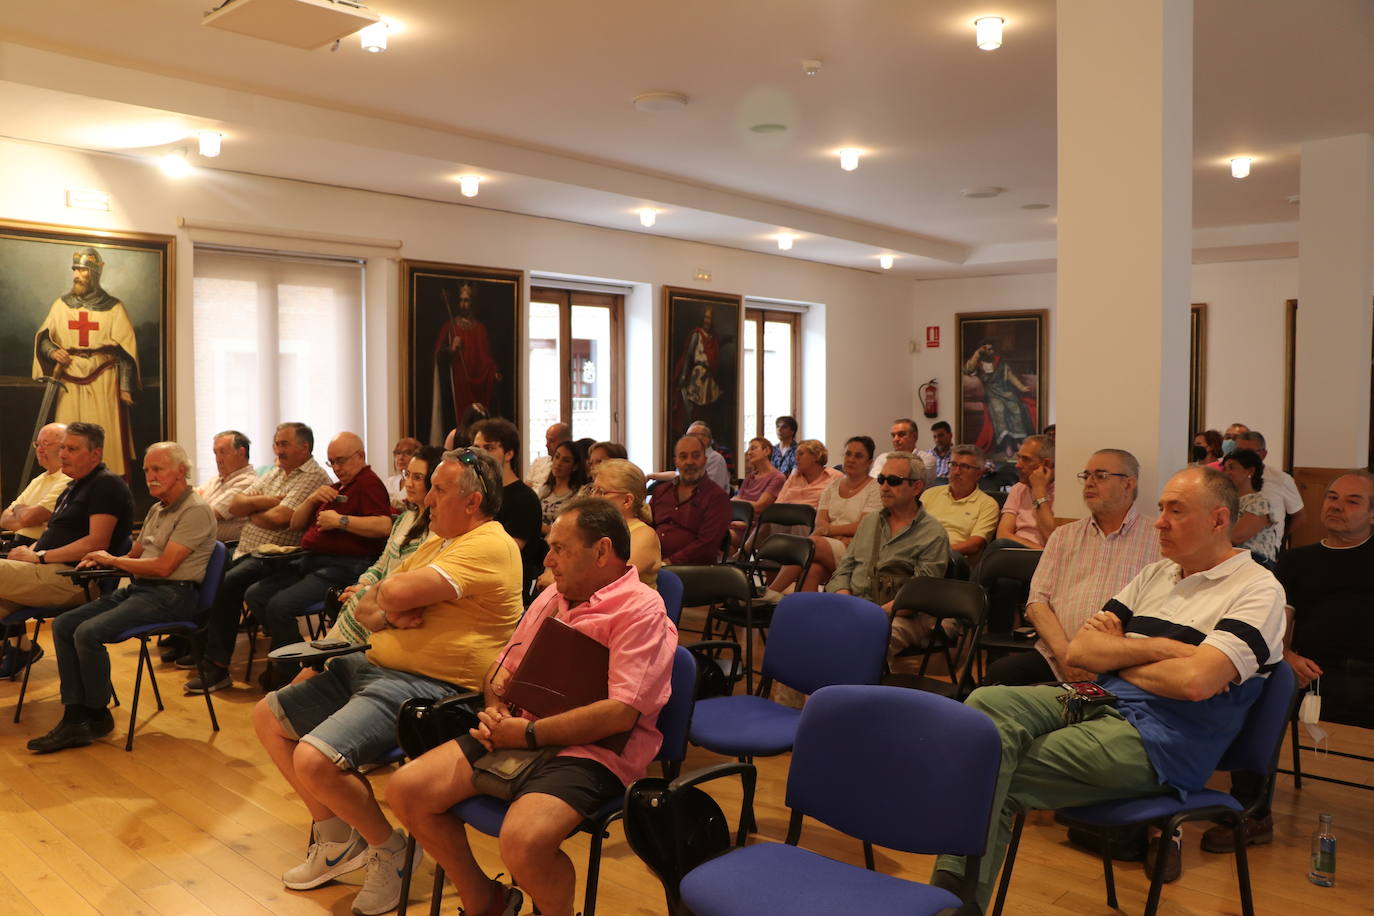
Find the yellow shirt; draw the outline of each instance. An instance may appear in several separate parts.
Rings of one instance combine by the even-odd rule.
[[[69,477],[60,471],[42,473],[33,479],[11,506],[17,504],[31,507],[42,506],[51,513],[59,496],[70,481]],[[15,534],[37,540],[42,536],[46,527],[46,522],[16,530]]]
[[[387,629],[371,634],[368,660],[380,666],[411,672],[460,686],[480,689],[486,673],[511,634],[523,611],[521,596],[522,566],[518,547],[498,522],[490,521],[453,540],[432,536],[402,562],[397,573],[432,567],[455,586],[456,596],[425,608],[419,628]]]
[[[920,498],[920,502],[929,513],[944,526],[949,536],[951,544],[959,543],[974,536],[980,536],[992,541],[999,520],[999,508],[995,499],[976,487],[972,493],[962,499],[954,499],[947,484],[926,489]]]

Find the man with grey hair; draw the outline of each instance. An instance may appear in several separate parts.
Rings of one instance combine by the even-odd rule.
[[[1016,461],[1019,482],[1011,487],[1004,504],[994,546],[1043,548],[1056,523],[1053,512],[1055,447],[1049,437],[1037,434],[1026,437],[1020,445]]]
[[[934,479],[937,461],[936,456],[917,447],[919,433],[916,421],[905,417],[893,420],[889,432],[892,447],[890,451],[881,453],[875,458],[870,473],[875,478],[881,473],[887,458],[898,452],[910,453],[926,465],[927,472],[922,475],[926,486],[930,486]]]
[[[522,614],[520,550],[495,517],[502,503],[502,473],[494,457],[472,447],[445,453],[426,498],[432,536],[378,585],[367,591],[355,610],[356,620],[372,632],[369,652],[334,658],[321,674],[269,693],[253,710],[253,727],[270,757],[309,810],[313,823],[306,859],[283,874],[283,884],[293,890],[309,890],[366,864],[367,874],[352,908],[356,914],[383,914],[398,907],[406,837],[392,827],[359,771],[395,746],[396,717],[402,704],[413,696],[435,701],[464,688],[478,689]]]
[[[110,665],[106,643],[133,626],[193,620],[196,611],[198,588],[205,574],[216,539],[213,510],[189,487],[190,462],[183,447],[174,442],[159,442],[149,447],[144,458],[144,472],[149,493],[157,500],[146,515],[137,542],[121,557],[101,548],[85,554],[76,568],[113,568],[130,577],[130,585],[53,618],[52,629],[64,713],[62,719],[50,732],[27,743],[31,751],[45,753],[88,744],[113,730],[113,719],[107,707],[111,694]]]
[[[920,500],[925,509],[945,527],[949,537],[951,550],[972,558],[977,556],[989,542],[998,524],[999,509],[995,500],[977,486],[983,471],[984,458],[980,450],[970,445],[958,445],[951,448],[946,465],[948,484],[928,488],[921,495]]]
[[[713,434],[709,426],[703,421],[695,421],[688,427],[686,435],[694,436],[702,442],[705,458],[705,476],[729,495],[731,474],[724,456],[714,448]]]
[[[1304,506],[1294,479],[1282,469],[1265,463],[1263,479],[1264,495],[1269,503],[1271,521],[1279,526],[1280,533],[1286,517],[1290,527],[1298,525],[1304,517]],[[1259,431],[1247,429],[1236,435],[1235,449],[1253,451],[1264,461],[1268,455],[1265,437]]]
[[[246,516],[232,514],[230,507],[236,497],[246,492],[258,479],[250,462],[250,439],[240,431],[230,429],[220,432],[213,437],[212,448],[217,474],[198,488],[197,493],[214,510],[217,521],[217,539],[226,542],[238,540],[247,521]]]
[[[1066,724],[1061,686],[983,687],[971,694],[966,704],[987,713],[1001,734],[1002,755],[987,842],[977,874],[967,873],[964,857],[940,856],[931,882],[950,891],[973,891],[985,910],[990,901],[1016,812],[1086,805],[1126,797],[1189,793],[1204,787],[1262,690],[1265,677],[1283,658],[1283,592],[1277,581],[1244,550],[1232,547],[1229,534],[1239,506],[1235,486],[1222,474],[1210,468],[1189,468],[1174,475],[1164,486],[1155,523],[1163,559],[1146,566],[1073,636],[1064,658],[1068,665],[1098,673],[1098,683],[1117,698],[1115,704],[1086,705],[1080,722]],[[1166,872],[1178,873],[1182,856],[1177,838],[1165,838]]]
[[[31,544],[41,536],[52,513],[59,496],[70,480],[61,470],[60,449],[67,427],[60,423],[49,423],[40,430],[33,445],[36,461],[44,471],[34,478],[0,517],[0,529],[15,533],[15,544]]]

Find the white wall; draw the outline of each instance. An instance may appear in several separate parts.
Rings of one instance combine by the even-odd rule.
[[[661,285],[675,285],[826,305],[812,310],[803,328],[805,368],[802,435],[837,442],[857,432],[882,433],[892,417],[909,409],[906,339],[892,329],[906,327],[910,319],[910,281],[788,258],[483,209],[255,176],[205,170],[185,180],[170,180],[145,161],[0,140],[0,218],[175,235],[176,437],[189,441],[212,432],[194,429],[194,381],[190,357],[192,334],[192,240],[223,235],[178,227],[181,218],[316,235],[400,240],[399,251],[359,244],[293,241],[245,235],[246,240],[286,250],[356,253],[368,259],[366,322],[371,350],[367,368],[368,448],[373,455],[387,455],[400,427],[397,389],[402,336],[395,259],[400,257],[598,277],[648,285],[649,297],[636,296],[627,311],[630,389],[627,407],[632,459],[652,465],[660,430]],[[107,214],[65,208],[66,187],[94,188],[113,194],[113,210]],[[697,267],[712,270],[713,280],[705,285],[692,278]]]
[[[1280,462],[1284,447],[1284,318],[1287,300],[1297,296],[1297,259],[1196,264],[1192,269],[1192,303],[1207,303],[1207,381],[1204,414],[1207,428],[1224,429],[1230,422],[1243,422],[1265,433],[1273,459]],[[913,292],[912,337],[924,341],[926,326],[937,325],[941,330],[940,349],[924,349],[912,359],[912,387],[938,377],[940,392],[940,417],[954,425],[957,389],[955,315],[962,312],[1041,309],[1049,310],[1049,401],[1042,423],[1055,422],[1055,273],[1032,274],[917,282]],[[1110,368],[1112,349],[1130,345],[1130,328],[1102,327],[1103,377]],[[929,434],[923,430],[922,443],[929,443]],[[1177,371],[1187,374],[1185,364]]]

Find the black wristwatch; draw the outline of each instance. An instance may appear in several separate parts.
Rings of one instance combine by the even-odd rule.
[[[535,730],[535,722],[531,721],[527,725],[525,731],[525,737],[527,745],[529,749],[536,749],[539,747]]]
[[[40,550],[35,552],[38,559],[38,564],[45,565],[46,561],[45,557],[47,550]]]

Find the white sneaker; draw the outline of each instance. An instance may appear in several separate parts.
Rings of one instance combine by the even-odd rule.
[[[348,838],[342,842],[322,842],[317,840],[312,827],[312,838],[305,862],[290,869],[283,874],[282,879],[286,888],[294,890],[305,890],[317,887],[339,876],[363,866],[369,846],[356,830],[351,830]]]
[[[376,916],[396,910],[400,903],[402,882],[405,865],[405,849],[392,853],[380,847],[367,847],[366,852],[366,875],[363,885],[352,905],[352,912],[361,916]],[[413,876],[423,855],[422,851],[417,843],[410,865]]]

